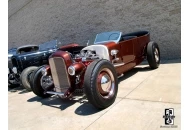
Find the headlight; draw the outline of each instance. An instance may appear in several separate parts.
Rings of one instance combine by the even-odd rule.
[[[69,74],[73,76],[74,74],[75,76],[75,67],[73,66],[69,66],[68,71]]]
[[[47,73],[46,68],[42,68],[41,72],[43,74],[41,75],[46,75]]]
[[[111,54],[112,56],[116,56],[118,52],[118,50],[111,50]]]
[[[17,72],[17,68],[15,67],[13,67],[12,70],[16,75]]]

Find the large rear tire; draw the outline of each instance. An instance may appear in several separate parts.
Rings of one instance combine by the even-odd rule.
[[[160,63],[160,52],[158,44],[154,42],[149,42],[147,48],[147,58],[149,65],[151,69],[155,69],[159,67]]]
[[[38,96],[44,98],[52,96],[46,93],[43,93],[46,91],[42,88],[41,83],[41,81],[40,81],[43,75],[42,76],[42,72],[41,72],[44,67],[45,66],[41,66],[32,74],[30,83],[31,85],[31,89],[35,95],[36,94]]]
[[[116,72],[114,67],[109,61],[100,59],[102,60],[97,60],[91,63],[88,67],[85,73],[84,80],[84,88],[87,98],[92,105],[99,109],[104,109],[108,107],[113,104],[116,98],[118,89],[118,81]]]
[[[31,91],[30,83],[29,82],[31,74],[39,67],[34,66],[30,66],[32,67],[29,67],[23,70],[21,74],[21,82],[24,88],[25,88],[29,91]]]

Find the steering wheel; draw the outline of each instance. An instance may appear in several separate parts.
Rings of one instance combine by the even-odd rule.
[[[117,33],[112,33],[108,38],[108,40],[117,40],[119,36],[119,34]],[[114,39],[111,39],[111,37],[114,37]]]

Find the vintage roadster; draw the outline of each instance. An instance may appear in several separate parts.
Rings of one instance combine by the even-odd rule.
[[[95,39],[94,45],[90,45],[85,47],[78,53],[63,51],[60,49],[54,53],[49,57],[49,65],[45,65],[38,68],[33,74],[33,78],[31,84],[31,88],[33,92],[37,95],[41,97],[48,97],[52,95],[57,95],[63,98],[69,98],[75,90],[84,90],[84,93],[91,104],[92,103],[96,108],[103,109],[109,107],[115,100],[117,94],[118,88],[118,78],[122,76],[124,72],[125,72],[133,68],[147,58],[150,68],[155,69],[159,66],[160,62],[160,51],[157,43],[150,41],[150,35],[148,31],[141,31],[122,35],[122,33],[118,31],[114,31],[112,32],[106,32],[98,34]]]

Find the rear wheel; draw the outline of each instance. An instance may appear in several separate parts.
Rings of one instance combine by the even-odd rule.
[[[47,97],[52,96],[46,93],[45,92],[45,91],[41,85],[41,80],[43,76],[42,73],[42,69],[44,69],[44,66],[39,67],[33,74],[32,73],[30,84],[31,84],[31,88],[34,93],[35,94],[40,97],[46,98]]]
[[[151,69],[155,69],[159,67],[160,63],[160,51],[157,43],[153,42],[149,42],[147,48],[147,58],[149,65],[151,68]]]
[[[25,88],[29,91],[31,91],[30,82],[29,84],[31,74],[39,67],[34,66],[30,66],[32,67],[29,67],[23,70],[23,72],[21,74],[21,82],[24,88]]]
[[[89,65],[85,73],[84,83],[84,87],[87,98],[91,104],[92,103],[96,108],[102,109],[106,108],[113,104],[117,95],[118,87],[118,81],[116,72],[114,67],[109,61],[105,60],[96,60]]]

